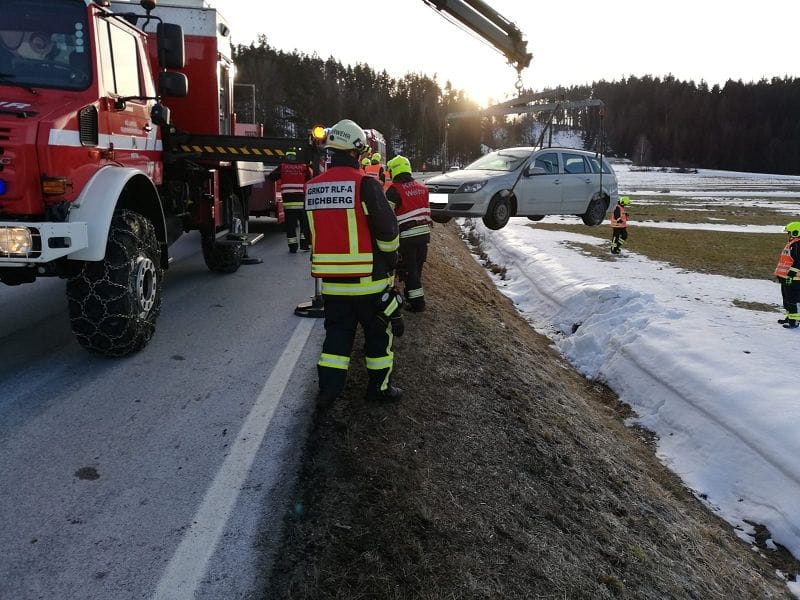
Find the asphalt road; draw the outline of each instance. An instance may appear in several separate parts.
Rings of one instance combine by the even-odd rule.
[[[296,317],[293,308],[314,294],[307,253],[289,255],[284,236],[277,226],[251,221],[251,231],[266,230],[266,239],[248,251],[250,256],[264,259],[262,264],[242,266],[234,275],[211,274],[204,265],[196,235],[188,235],[172,248],[175,259],[166,276],[162,309],[154,338],[143,351],[121,360],[91,356],[73,340],[69,327],[63,280],[46,279],[20,287],[0,287],[0,600],[213,599],[256,598],[265,580],[282,519],[292,500],[288,496],[312,411],[316,385],[315,365],[324,333],[321,320]]]

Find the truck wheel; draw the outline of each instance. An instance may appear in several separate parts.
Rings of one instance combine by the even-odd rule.
[[[107,356],[124,356],[140,350],[149,342],[155,330],[155,322],[160,311],[163,270],[161,266],[159,243],[152,223],[141,214],[128,210],[118,210],[113,215],[106,248],[105,258],[101,261],[85,262],[78,273],[67,281],[67,295],[72,330],[81,345],[93,352]]]
[[[446,224],[452,220],[451,216],[444,215],[432,214],[431,218],[435,222],[442,224]]]
[[[486,227],[492,230],[498,230],[504,227],[508,222],[511,215],[511,210],[510,203],[508,198],[497,195],[490,201],[487,211],[482,220]]]
[[[581,217],[584,223],[589,226],[596,226],[601,224],[605,217],[608,207],[608,200],[598,194],[592,198],[585,213]]]
[[[245,252],[245,248],[242,244],[227,242],[219,242],[215,240],[213,232],[202,234],[202,249],[205,262],[210,271],[221,273],[232,273],[238,270]],[[245,232],[244,213],[241,201],[234,193],[229,197],[231,218],[230,216],[229,230],[231,234],[240,235]]]

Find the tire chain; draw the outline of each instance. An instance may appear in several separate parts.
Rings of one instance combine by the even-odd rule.
[[[86,262],[78,275],[68,281],[67,289],[72,330],[81,344],[92,352],[108,356],[124,356],[143,348],[154,334],[156,319],[160,311],[161,297],[160,287],[163,271],[160,267],[159,248],[154,229],[146,219],[137,213],[124,210],[115,214],[110,228],[105,260],[98,262]],[[156,296],[152,308],[143,318],[139,314],[139,303],[136,290],[136,259],[144,255],[152,260],[156,269]]]

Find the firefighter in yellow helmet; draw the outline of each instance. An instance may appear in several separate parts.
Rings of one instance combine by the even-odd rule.
[[[366,147],[366,138],[363,128],[346,118],[330,128],[325,145],[331,156],[330,168],[307,183],[305,201],[312,232],[311,272],[313,277],[321,279],[326,335],[318,363],[319,387],[318,401],[323,408],[337,398],[344,388],[357,327],[361,325],[364,335],[364,352],[368,374],[367,399],[377,401],[398,400],[403,392],[390,382],[393,366],[392,335],[402,335],[403,328],[400,306],[402,299],[392,287],[399,245],[397,220],[380,184],[360,170],[359,157]]]
[[[369,167],[371,163],[370,159],[366,157],[361,160],[361,164],[362,170],[366,171],[367,167]]]
[[[268,175],[268,180],[277,182],[281,192],[285,216],[285,228],[289,252],[296,253],[298,249],[298,241],[300,249],[305,251],[309,250],[310,231],[307,216],[304,209],[304,185],[312,177],[310,166],[298,160],[296,151],[289,149],[280,165]],[[298,240],[298,227],[300,231]]]
[[[788,236],[788,240],[779,258],[774,274],[781,286],[783,306],[786,311],[785,318],[778,320],[785,328],[792,329],[800,327],[800,220],[788,223],[784,229]]]
[[[621,196],[618,201],[612,213],[610,219],[612,229],[611,254],[621,254],[621,248],[625,243],[628,237],[627,227],[628,215],[626,208],[630,203],[630,198],[627,196]]]
[[[370,161],[369,165],[365,167],[365,172],[370,176],[379,180],[382,185],[386,182],[386,177],[384,169],[381,163],[381,154],[376,152],[369,157]]]
[[[425,300],[422,282],[422,271],[426,259],[432,224],[428,188],[413,179],[410,161],[405,156],[397,155],[387,163],[392,183],[386,192],[387,199],[394,207],[398,220],[400,240],[400,258],[397,271],[398,277],[405,285],[405,292],[406,307],[413,312],[422,312],[425,308]]]

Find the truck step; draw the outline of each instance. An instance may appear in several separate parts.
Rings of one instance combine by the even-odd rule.
[[[261,241],[264,237],[265,233],[251,233],[235,234],[229,233],[218,237],[215,241],[215,244],[222,245],[233,245],[252,246]]]

